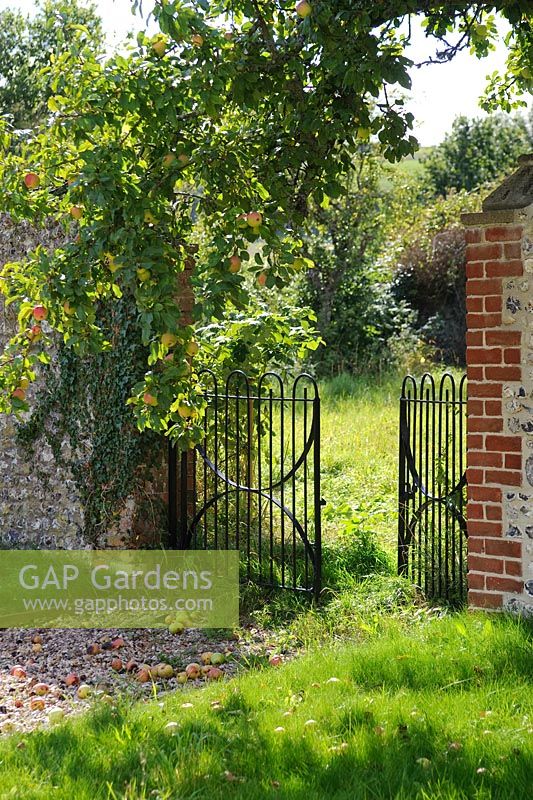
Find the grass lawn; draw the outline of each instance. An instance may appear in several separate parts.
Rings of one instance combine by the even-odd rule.
[[[248,673],[230,683],[212,685],[202,691],[181,692],[135,706],[100,707],[92,714],[46,732],[8,738],[0,744],[1,777],[0,797],[28,800],[149,800],[186,800],[194,798],[313,798],[456,800],[524,800],[530,795],[533,770],[532,628],[514,619],[462,614],[418,623],[406,631],[390,618],[378,634],[362,642],[318,650],[281,667]],[[176,723],[173,736],[164,730],[169,721]]]

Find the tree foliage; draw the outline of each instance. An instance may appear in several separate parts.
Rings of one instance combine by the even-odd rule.
[[[103,50],[103,34],[100,20],[93,5],[83,6],[76,0],[42,0],[38,4],[36,14],[29,19],[17,11],[8,9],[0,12],[0,115],[5,118],[17,129],[31,128],[44,121],[47,115],[47,101],[52,93],[49,67],[51,58],[57,58],[75,44],[76,48],[85,38],[86,45],[98,53]]]
[[[424,163],[436,193],[445,196],[450,189],[471,191],[497,178],[516,165],[518,156],[528,151],[532,146],[526,122],[521,116],[509,117],[502,114],[494,114],[483,118],[469,119],[464,116],[457,117],[454,121],[452,129],[441,144],[433,148],[429,156]]]
[[[390,0],[372,5],[360,0],[312,1],[305,17],[287,0],[270,3],[253,0],[202,0],[198,3],[158,1],[154,13],[162,33],[150,38],[142,33],[128,55],[117,55],[106,61],[97,58],[84,29],[51,61],[48,123],[22,146],[4,128],[0,177],[1,204],[15,216],[39,221],[49,216],[76,223],[77,231],[68,244],[53,253],[37,250],[22,264],[8,264],[3,271],[2,289],[8,301],[18,304],[20,330],[1,357],[1,409],[25,410],[24,382],[33,379],[40,361],[48,360],[52,330],[79,353],[97,352],[111,346],[96,318],[96,304],[131,295],[142,344],[149,350],[148,370],[130,397],[140,427],[166,431],[189,445],[201,437],[202,390],[190,360],[198,349],[193,326],[181,326],[176,300],[177,280],[192,252],[196,224],[201,221],[209,236],[208,258],[199,266],[201,315],[220,319],[229,303],[238,308],[247,302],[245,274],[260,276],[265,289],[283,285],[302,265],[301,229],[310,201],[318,205],[341,196],[343,180],[362,141],[375,136],[386,158],[393,160],[415,150],[411,115],[393,89],[409,87],[408,26],[401,23],[417,12],[425,15],[427,33],[443,46],[441,61],[465,45],[481,56],[489,50],[492,33],[490,11],[499,7],[511,22],[510,55],[531,58],[531,27],[525,2],[435,4],[426,0]],[[526,92],[532,82],[522,66],[507,92]],[[183,397],[194,411],[185,421],[178,411]],[[229,272],[232,255],[243,261],[241,273]],[[454,29],[460,34],[455,46],[447,42]]]

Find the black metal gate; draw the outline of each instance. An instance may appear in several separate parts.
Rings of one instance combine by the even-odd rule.
[[[409,578],[422,589],[427,597],[445,600],[454,605],[460,605],[466,600],[467,540],[467,528],[464,510],[466,501],[466,375],[457,382],[451,374],[445,373],[437,384],[432,376],[427,374],[418,381],[410,375],[403,382],[400,406],[399,520],[398,525],[398,571]]]
[[[306,373],[298,376],[288,391],[278,374],[268,372],[253,383],[241,370],[231,372],[222,390],[213,372],[205,370],[200,377],[206,387],[205,396],[204,441],[192,451],[178,455],[172,445],[169,450],[169,524],[170,546],[182,549],[238,549],[241,554],[241,579],[266,587],[279,587],[318,595],[321,587],[320,411],[320,401],[316,381]]]

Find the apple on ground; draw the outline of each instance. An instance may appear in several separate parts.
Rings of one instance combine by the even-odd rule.
[[[185,684],[188,680],[188,676],[186,671],[181,671],[177,673],[176,677],[177,683],[181,684]]]
[[[125,640],[121,637],[115,637],[117,638],[113,639],[111,643],[112,649],[117,649],[121,648],[125,646]]]
[[[36,305],[33,309],[32,315],[36,321],[41,321],[46,319],[48,315],[47,309],[42,305]]]
[[[135,671],[138,667],[137,663],[132,659],[126,663],[125,668],[126,672],[130,673],[131,672]]]
[[[206,677],[211,667],[210,665],[206,664],[201,667],[201,675],[204,677]]]
[[[224,674],[222,670],[217,667],[211,666],[207,674],[207,680],[211,681],[220,680]]]
[[[226,658],[225,658],[224,654],[223,654],[219,652],[214,652],[211,656],[211,664],[215,666],[218,666],[224,663],[225,663]]]
[[[33,690],[36,695],[41,696],[47,695],[50,689],[49,685],[45,683],[39,682],[34,685]]]
[[[199,664],[195,662],[191,662],[186,668],[185,671],[187,675],[188,679],[195,680],[200,677],[201,672],[201,668]]]
[[[91,692],[92,691],[90,686],[86,684],[82,684],[78,687],[77,692],[77,697],[80,699],[86,699],[90,696]]]
[[[55,707],[50,710],[48,714],[48,720],[50,724],[57,724],[61,722],[65,716],[65,710],[59,707]]]
[[[41,697],[33,697],[30,701],[30,710],[35,711],[39,711],[44,710],[45,706],[45,700]]]
[[[269,663],[270,665],[275,667],[279,666],[283,663],[283,659],[281,655],[274,655],[269,658]]]
[[[38,654],[42,652],[43,651],[43,647],[42,644],[38,643],[35,643],[32,645],[32,649],[33,653]]]
[[[92,643],[87,646],[86,651],[88,655],[96,655],[101,654],[102,650],[101,646],[97,643]]]
[[[80,681],[80,679],[78,675],[74,673],[70,673],[66,676],[65,681],[64,681],[66,685],[70,687],[79,685]]]
[[[182,633],[184,629],[182,624],[178,621],[175,620],[169,624],[169,632],[174,635],[174,634],[178,634]]]
[[[164,727],[164,731],[169,735],[174,735],[178,732],[179,728],[179,724],[178,723],[174,721],[169,721]]]
[[[24,181],[25,185],[28,189],[34,189],[38,187],[40,183],[40,178],[36,173],[32,172],[28,172],[24,177]]]
[[[211,664],[212,656],[212,652],[208,651],[209,652],[203,652],[200,657],[203,664],[206,665]]]
[[[164,663],[159,665],[158,669],[158,673],[159,677],[165,679],[171,679],[174,675],[174,670],[171,664]]]
[[[139,682],[144,683],[151,681],[151,673],[150,669],[147,665],[143,665],[138,669],[136,677]]]
[[[20,665],[14,665],[10,670],[10,675],[20,680],[27,678],[27,674],[25,669]]]
[[[123,668],[123,664],[122,659],[116,657],[112,659],[111,664],[111,668],[116,671],[121,671]]]

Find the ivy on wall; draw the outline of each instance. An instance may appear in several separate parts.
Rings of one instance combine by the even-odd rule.
[[[64,344],[59,345],[56,357],[45,368],[42,382],[38,387],[30,418],[18,428],[18,439],[38,469],[39,444],[44,440],[51,448],[56,464],[64,467],[72,474],[84,513],[84,535],[91,542],[96,545],[109,530],[116,527],[128,499],[135,496],[135,516],[144,518],[146,529],[163,531],[164,511],[162,500],[150,495],[149,473],[160,465],[164,450],[160,436],[150,431],[139,433],[131,406],[126,404],[132,387],[144,374],[147,354],[135,318],[135,305],[126,294],[118,303],[99,302],[95,314],[110,346],[104,352],[81,356]]]

